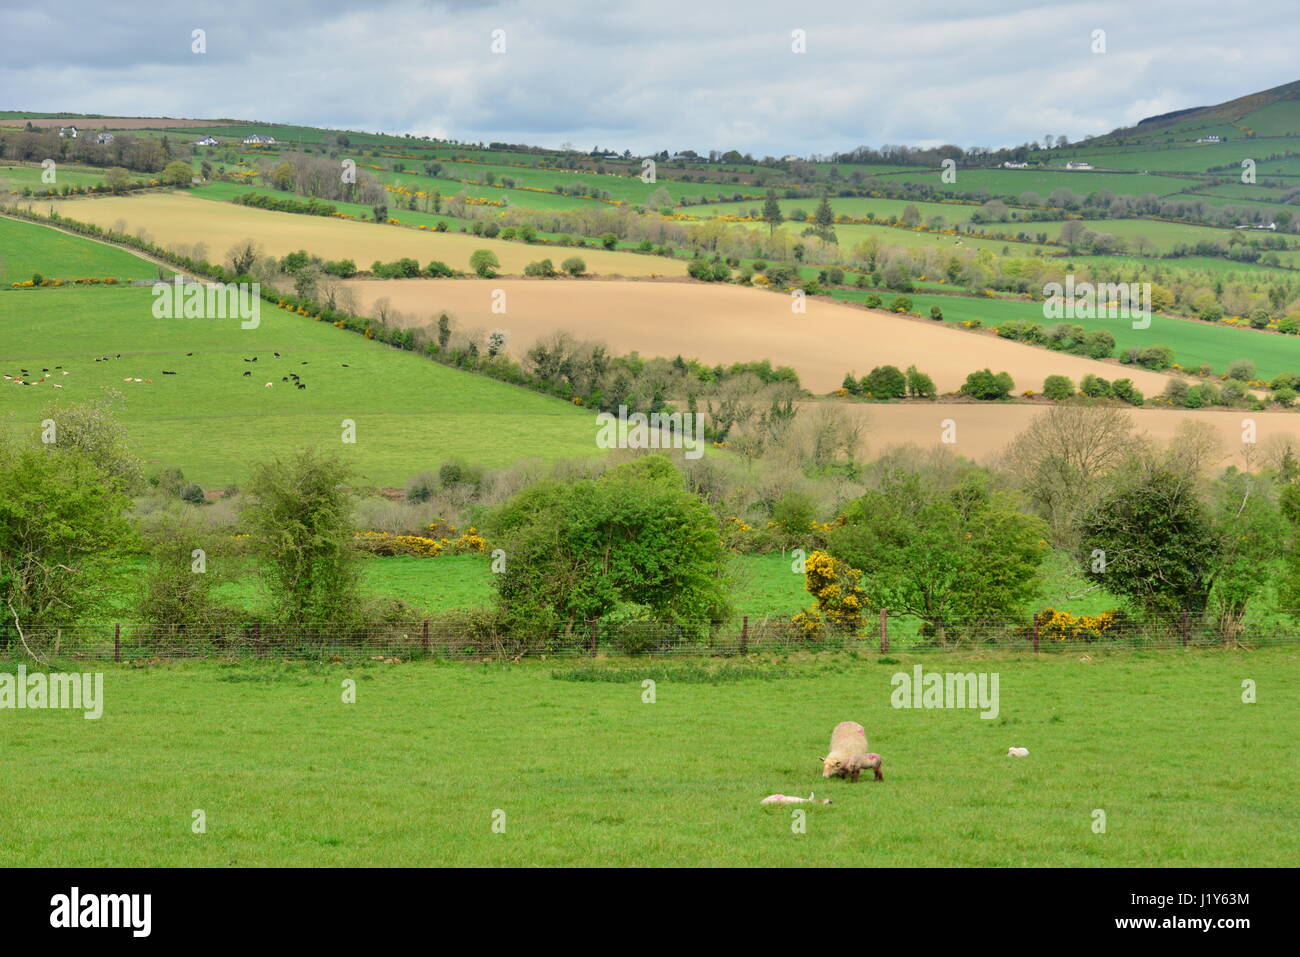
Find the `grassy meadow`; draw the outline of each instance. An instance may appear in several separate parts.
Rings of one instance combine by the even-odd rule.
[[[18,710],[5,714],[4,774],[41,800],[0,802],[0,866],[610,866],[1291,866],[1300,850],[1292,797],[1300,783],[1300,767],[1291,757],[1299,722],[1291,702],[1300,689],[1296,649],[1066,654],[825,655],[722,661],[379,664],[199,663],[131,667],[95,664],[104,673],[102,718],[67,710]],[[891,708],[891,677],[919,665],[929,672],[998,673],[998,714],[988,720],[972,709],[919,710]],[[857,719],[884,760],[883,782],[822,780],[819,762],[834,724]],[[807,805],[802,834],[790,807],[761,807],[760,798],[775,792],[831,798],[833,805]],[[1258,704],[1241,703],[1244,679],[1258,683]],[[642,703],[645,678],[655,680],[654,703]],[[346,680],[355,681],[355,704],[342,701]],[[1106,833],[1093,833],[1097,810],[1105,812]],[[1006,757],[1011,746],[1028,748],[1029,758]],[[202,812],[207,830],[194,832],[195,811]]]
[[[456,454],[486,466],[501,466],[523,459],[549,460],[596,455],[592,414],[566,402],[461,371],[263,303],[258,329],[242,329],[238,319],[155,319],[150,289],[93,287],[0,291],[0,364],[6,374],[48,368],[60,373],[41,385],[20,388],[6,381],[0,427],[35,430],[44,413],[62,402],[83,402],[111,389],[121,395],[120,420],[147,465],[183,465],[188,479],[210,489],[243,479],[251,463],[310,443],[336,448],[356,467],[359,482],[400,487],[414,473]],[[343,419],[356,422],[356,443],[342,442]],[[282,380],[297,373],[306,389]]]
[[[32,279],[34,273],[40,273],[43,277],[70,280],[81,278],[112,278],[123,280],[158,278],[160,267],[167,277],[173,275],[172,271],[143,259],[121,248],[66,233],[53,228],[0,216],[0,286]]]

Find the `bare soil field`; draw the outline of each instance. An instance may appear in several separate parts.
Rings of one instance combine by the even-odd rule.
[[[1054,352],[983,334],[965,331],[926,319],[909,319],[884,311],[862,309],[825,300],[808,299],[806,314],[793,314],[788,295],[737,286],[671,282],[613,282],[558,280],[465,280],[350,281],[364,312],[381,298],[423,326],[444,310],[465,329],[505,329],[509,335],[507,349],[518,355],[541,336],[562,329],[582,338],[601,340],[616,352],[638,351],[645,356],[683,356],[711,364],[764,359],[797,369],[804,387],[825,394],[839,387],[847,371],[862,377],[878,365],[891,364],[903,369],[913,364],[932,377],[940,391],[956,391],[970,372],[986,367],[1012,374],[1017,391],[1041,391],[1046,375],[1063,374],[1077,381],[1090,372],[1111,380],[1128,376],[1147,396],[1163,391],[1169,377],[1158,373]],[[491,311],[496,289],[506,293],[506,313]]]
[[[300,248],[329,260],[352,259],[360,269],[368,269],[375,260],[387,262],[406,257],[415,258],[423,266],[437,259],[456,269],[468,269],[470,256],[476,249],[489,249],[497,255],[504,273],[521,274],[526,263],[549,257],[556,263],[571,255],[581,256],[594,274],[630,276],[685,275],[685,262],[631,253],[586,249],[580,251],[489,239],[455,233],[440,233],[326,217],[277,212],[202,199],[182,193],[153,193],[146,195],[78,199],[59,203],[60,214],[107,228],[122,220],[133,235],[142,227],[153,241],[169,246],[205,243],[209,261],[222,261],[232,245],[250,238],[260,243],[266,253],[279,257]]]
[[[860,416],[864,426],[864,456],[873,459],[892,446],[916,445],[925,447],[942,444],[946,420],[951,420],[956,441],[949,446],[961,455],[979,461],[996,455],[1037,416],[1046,411],[1047,405],[990,403],[935,403],[882,404],[864,403],[838,403]],[[1300,414],[1281,412],[1252,412],[1241,410],[1205,411],[1136,408],[1127,410],[1138,430],[1159,441],[1171,440],[1182,423],[1190,421],[1210,424],[1223,442],[1224,458],[1216,467],[1247,465],[1243,449],[1250,448],[1256,468],[1271,446],[1284,439],[1300,445]],[[1254,422],[1256,442],[1253,446],[1243,446],[1243,419]]]
[[[47,118],[11,119],[6,121],[7,125],[22,127],[28,122],[39,128],[76,126],[78,130],[129,130],[175,128],[201,128],[224,124],[219,121],[199,119],[152,118],[146,117],[101,117],[97,118]]]

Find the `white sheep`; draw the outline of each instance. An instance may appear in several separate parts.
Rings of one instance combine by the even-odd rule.
[[[1010,747],[1006,756],[1025,757],[1029,755],[1028,749],[1021,747]]]

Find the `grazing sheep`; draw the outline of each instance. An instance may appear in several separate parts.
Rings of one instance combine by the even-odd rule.
[[[1029,755],[1028,749],[1021,747],[1010,747],[1008,751],[1008,756],[1024,757]]]
[[[880,767],[883,759],[879,755],[868,751],[864,728],[856,722],[845,721],[838,724],[833,731],[828,755],[823,760],[823,777],[848,777],[856,784],[863,769],[872,769],[876,780],[884,780]]]

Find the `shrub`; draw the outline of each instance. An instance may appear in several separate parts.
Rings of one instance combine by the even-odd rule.
[[[872,294],[867,296],[864,303],[866,307],[878,309],[882,306],[882,300],[880,296],[875,294]]]
[[[571,276],[576,277],[585,274],[587,268],[584,260],[579,257],[567,257],[561,264],[561,269]]]
[[[1105,330],[1096,330],[1086,334],[1082,343],[1082,353],[1091,358],[1098,359],[1108,358],[1113,355],[1116,343],[1112,334]]]
[[[995,374],[986,368],[969,374],[959,393],[981,400],[992,400],[1003,399],[1009,396],[1014,389],[1014,382],[1008,373],[1002,372]]]
[[[897,313],[906,313],[911,311],[913,307],[913,301],[909,296],[903,295],[899,295],[894,298],[890,305],[890,311]]]
[[[426,275],[432,278],[450,278],[453,274],[453,269],[443,262],[434,260],[430,262],[425,270]]]
[[[1227,378],[1244,382],[1249,382],[1255,378],[1256,368],[1255,364],[1249,360],[1243,359],[1240,359],[1230,362],[1227,368]]]
[[[1050,375],[1045,379],[1042,392],[1047,398],[1053,401],[1061,401],[1071,398],[1075,393],[1075,387],[1073,382],[1070,378],[1060,375]]]
[[[897,367],[890,365],[875,367],[862,383],[862,390],[874,398],[883,399],[901,398],[905,394],[907,383],[905,376]]]
[[[930,318],[940,321],[944,318],[942,310],[938,305],[935,305],[930,308],[929,312]]]
[[[1284,388],[1273,391],[1273,400],[1283,407],[1290,407],[1294,402],[1298,394],[1294,389]]]
[[[530,263],[525,266],[524,275],[530,277],[539,277],[548,278],[553,277],[558,274],[551,260],[549,258]]]
[[[206,500],[203,489],[195,483],[188,483],[179,491],[179,497],[185,502],[198,505],[205,504]]]
[[[1144,404],[1144,396],[1134,385],[1131,379],[1123,378],[1111,383],[1111,394],[1116,398],[1135,406],[1140,406]]]
[[[1185,406],[1189,390],[1189,385],[1185,380],[1179,379],[1172,379],[1167,385],[1163,393],[1164,398],[1165,398],[1175,405]]]
[[[1080,391],[1086,396],[1093,398],[1103,398],[1109,396],[1111,392],[1111,387],[1108,381],[1096,375],[1088,374],[1080,381]]]

